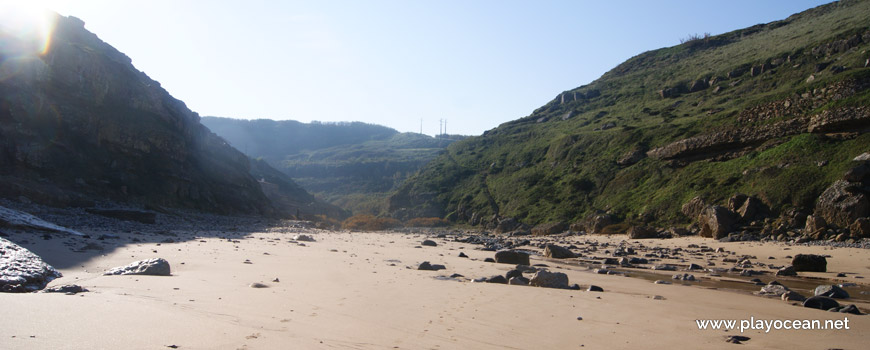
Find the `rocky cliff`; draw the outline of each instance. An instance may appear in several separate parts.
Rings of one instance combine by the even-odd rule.
[[[32,200],[55,205],[89,205],[95,200],[106,199],[146,206],[191,208],[219,213],[271,214],[275,210],[250,172],[249,159],[199,123],[201,118],[133,65],[131,59],[85,29],[83,21],[76,18],[54,15],[55,26],[48,49],[43,52],[28,50],[27,39],[5,28],[0,35],[0,165],[0,195],[13,198],[26,197]]]

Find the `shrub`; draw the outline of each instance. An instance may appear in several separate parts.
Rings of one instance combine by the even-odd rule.
[[[442,227],[449,226],[450,223],[447,220],[435,217],[428,217],[424,218],[414,218],[406,221],[405,226],[408,227]]]
[[[385,230],[402,226],[398,220],[391,218],[377,217],[370,215],[356,215],[345,220],[342,224],[343,229],[359,231],[376,231]]]

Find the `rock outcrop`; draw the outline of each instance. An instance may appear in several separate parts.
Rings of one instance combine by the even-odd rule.
[[[0,238],[0,292],[33,292],[44,288],[51,281],[62,276],[61,273],[56,270],[51,266],[45,263],[42,259],[25,248],[3,238]]]

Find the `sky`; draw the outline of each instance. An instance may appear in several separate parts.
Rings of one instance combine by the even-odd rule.
[[[643,52],[679,44],[681,39],[693,34],[718,34],[780,19],[827,2],[810,0],[648,1],[581,1],[452,0],[352,1],[313,0],[303,1],[91,0],[29,1],[62,14],[82,18],[86,28],[133,59],[133,64],[201,115],[237,118],[312,121],[360,121],[388,126],[403,132],[421,132],[431,135],[439,133],[439,120],[446,119],[448,134],[478,135],[500,124],[526,116],[563,92],[589,83],[627,59]]]

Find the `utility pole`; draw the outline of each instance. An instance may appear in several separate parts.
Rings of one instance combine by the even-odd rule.
[[[443,124],[443,119],[439,119],[439,132],[437,136],[438,138],[442,134]]]
[[[421,118],[420,121],[420,135],[424,134],[423,133],[423,118]]]
[[[443,133],[445,137],[447,134],[447,121],[445,118],[444,123],[444,131]]]

